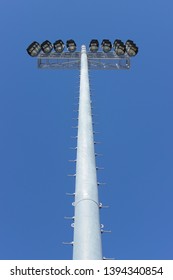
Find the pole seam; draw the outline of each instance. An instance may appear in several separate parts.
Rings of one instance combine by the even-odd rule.
[[[99,208],[99,203],[96,201],[95,200],[86,198],[85,200],[85,198],[83,199],[82,199],[73,204],[75,206],[77,206],[79,203],[87,200],[87,201],[91,201],[94,202]]]

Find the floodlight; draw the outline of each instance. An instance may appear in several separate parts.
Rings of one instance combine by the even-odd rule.
[[[47,40],[45,41],[41,44],[41,48],[44,53],[47,54],[51,52],[53,48],[53,46],[51,42]]]
[[[133,56],[137,55],[138,51],[138,48],[135,43],[131,40],[127,40],[126,43],[126,49],[127,53],[129,56]]]
[[[41,47],[39,43],[35,41],[31,43],[26,50],[27,50],[28,54],[33,57],[37,56],[40,52],[41,51]]]
[[[116,39],[113,44],[113,45],[115,52],[118,56],[124,55],[126,51],[126,48],[124,44],[121,40],[117,39]]]
[[[69,52],[74,52],[76,49],[76,44],[74,40],[70,39],[71,40],[67,40],[66,45]]]
[[[110,41],[106,39],[103,40],[101,45],[104,52],[106,53],[110,51],[111,51],[112,45]]]
[[[62,40],[57,40],[54,44],[54,50],[58,53],[62,53],[64,49],[65,45],[64,47],[64,44]]]
[[[99,47],[99,43],[97,39],[92,39],[89,45],[89,48],[91,52],[97,52]]]

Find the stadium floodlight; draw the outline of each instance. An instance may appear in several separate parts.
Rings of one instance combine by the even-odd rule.
[[[111,44],[110,40],[106,39],[103,39],[102,44],[101,43],[102,48],[105,53],[110,52],[112,48],[112,44]]]
[[[54,42],[56,43],[52,44],[54,45],[54,48],[55,52],[60,53],[62,53],[64,49],[65,46],[62,40],[58,40]]]
[[[125,46],[126,44],[126,50],[127,54],[131,57],[137,55],[138,51],[138,48],[135,43],[131,40],[127,40]]]
[[[48,54],[52,51],[53,47],[52,43],[49,41],[48,40],[44,41],[41,45],[41,48],[44,53],[47,54]]]
[[[121,40],[117,39],[116,39],[113,44],[113,45],[115,52],[118,56],[124,55],[126,51],[126,48],[124,44]]]
[[[34,57],[38,56],[39,52],[40,54],[41,48],[41,47],[39,43],[35,41],[33,42],[28,46],[27,51],[30,56]]]
[[[114,45],[115,51],[111,51],[112,45],[110,41],[105,39],[102,43],[102,47],[103,51],[96,51],[99,42],[95,39],[91,40],[89,47],[91,51],[87,51],[85,44],[81,46],[81,51],[76,51],[76,43],[71,39],[66,42],[68,51],[65,51],[60,54],[56,49],[57,41],[54,44],[54,52],[48,53],[46,54],[41,51],[37,57],[38,67],[40,69],[76,69],[80,70],[79,102],[77,121],[78,119],[77,134],[75,137],[77,140],[77,146],[72,149],[76,150],[76,157],[72,161],[76,163],[76,173],[70,176],[75,177],[75,191],[70,195],[74,196],[74,201],[72,204],[74,207],[73,223],[70,225],[74,228],[73,241],[71,242],[66,242],[63,244],[69,244],[73,246],[73,260],[98,260],[105,259],[102,255],[102,247],[101,234],[108,231],[103,230],[103,226],[100,222],[100,209],[104,208],[102,204],[99,200],[98,185],[104,184],[97,181],[97,170],[99,169],[96,164],[96,156],[98,155],[95,151],[95,144],[99,143],[94,140],[95,133],[93,129],[93,117],[91,104],[91,100],[89,76],[89,70],[126,70],[130,69],[131,56],[134,56],[134,50],[137,48],[133,41],[128,40],[126,43],[126,49],[129,52],[124,52],[124,44],[119,40],[115,40]]]
[[[66,45],[67,48],[69,52],[74,52],[76,49],[76,44],[74,40],[70,39],[71,40],[67,40]]]
[[[92,39],[89,45],[89,48],[91,52],[97,52],[99,48],[99,43],[97,39]]]

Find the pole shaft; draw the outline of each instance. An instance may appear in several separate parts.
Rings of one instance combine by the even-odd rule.
[[[99,207],[98,192],[97,179],[95,157],[94,146],[93,131],[91,107],[90,94],[88,70],[88,60],[85,46],[81,46],[81,57],[80,80],[79,112],[78,121],[77,155],[76,168],[75,202],[74,204],[75,208],[74,221],[74,234],[73,257],[74,260],[98,260],[102,259],[102,250],[101,239],[100,222]]]

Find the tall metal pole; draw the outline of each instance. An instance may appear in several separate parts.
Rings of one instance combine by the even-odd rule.
[[[75,260],[98,260],[102,259],[101,231],[100,228],[99,205],[97,179],[95,157],[93,133],[92,115],[91,108],[90,91],[88,69],[88,60],[85,46],[81,46],[80,85],[79,106],[78,125],[77,148],[76,171],[75,202],[74,204],[75,208],[74,221],[73,258]]]
[[[52,44],[47,40],[40,45],[38,42],[34,41],[27,49],[27,51],[30,56],[37,57],[38,69],[80,69],[80,86],[79,107],[78,124],[77,147],[76,172],[75,201],[73,204],[75,208],[74,215],[74,223],[72,224],[74,227],[74,237],[72,242],[62,242],[65,244],[73,244],[73,260],[103,260],[102,255],[101,232],[110,232],[102,229],[100,223],[99,209],[101,206],[98,199],[98,187],[96,169],[94,145],[93,132],[93,126],[91,108],[90,93],[88,69],[99,70],[121,70],[130,69],[130,61],[131,57],[136,55],[138,51],[138,47],[131,40],[127,40],[125,46],[121,40],[118,39],[113,42],[114,50],[111,51],[112,46],[110,40],[103,40],[102,47],[103,51],[94,51],[91,47],[88,53],[84,44],[81,48],[81,52],[75,51],[75,42],[72,40],[68,40],[72,45],[72,49],[68,46],[68,51],[63,51],[64,48],[62,40],[59,40],[54,43],[54,47],[55,51],[52,52]],[[95,44],[97,40],[92,40],[89,44],[92,46],[91,42],[94,41]]]

